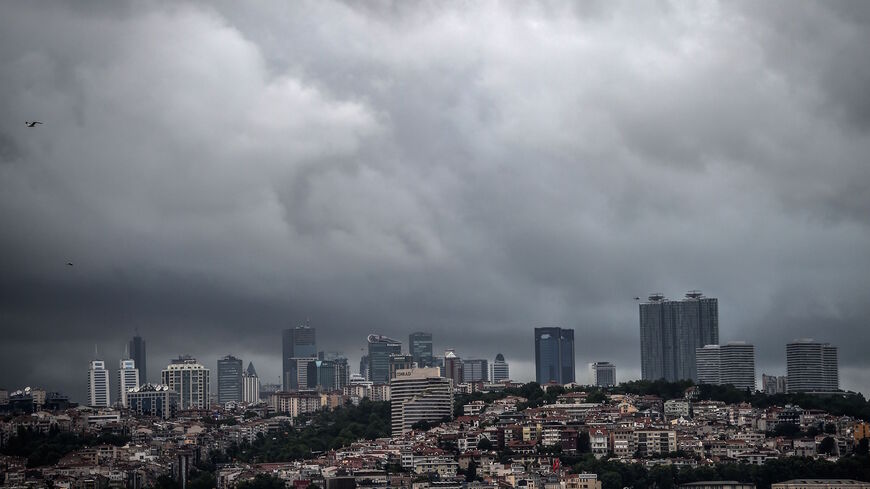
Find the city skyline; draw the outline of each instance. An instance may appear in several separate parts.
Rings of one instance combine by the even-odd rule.
[[[210,392],[210,398],[212,398],[220,404],[219,398],[220,394],[221,362],[230,359],[235,362],[246,362],[251,365],[254,361],[240,358],[235,358],[232,354],[223,356],[214,360],[213,362],[205,361],[200,361],[196,356],[186,353],[179,355],[174,355],[167,363],[167,365],[177,364],[189,360],[195,361],[199,365],[204,366],[206,370],[211,372],[208,388]],[[458,357],[459,363],[459,374],[466,382],[469,380],[465,371],[467,362],[484,362],[484,365],[488,365],[485,371],[487,379],[491,381],[492,369],[493,362],[488,358],[481,359],[475,358],[461,358],[461,355],[454,349],[448,349],[444,354],[454,354]],[[834,384],[839,386],[840,368],[836,359],[838,347],[827,343],[818,343],[811,339],[802,338],[798,338],[789,341],[783,346],[787,353],[788,348],[792,345],[809,343],[822,345],[830,350],[834,352],[833,374],[826,374],[835,376]],[[763,392],[762,376],[775,372],[779,376],[785,376],[784,372],[787,367],[787,361],[788,356],[784,353],[783,358],[783,362],[780,367],[763,371],[753,367],[751,369],[754,373],[756,389]],[[407,352],[412,343],[409,338],[408,344],[380,335],[369,335],[366,341],[371,342],[374,337],[375,342],[382,341],[391,344],[399,345],[397,351],[401,352],[401,356],[407,357],[409,363],[411,359],[411,355]],[[347,360],[347,357],[341,352],[332,351],[328,352],[320,351],[305,361],[305,367],[309,369],[309,365],[319,364],[325,358],[330,361],[337,356],[343,360]],[[111,398],[112,405],[120,401],[119,392],[118,378],[112,375],[121,375],[117,370],[112,374],[112,370],[107,367],[104,369],[109,373],[109,377],[113,379],[108,385],[110,396],[115,396]],[[575,354],[574,359],[576,383],[583,385],[585,384],[594,385],[586,376],[582,371],[578,374],[576,371],[576,362],[580,361],[582,365],[589,365],[590,371],[595,362],[585,362]],[[743,341],[731,341],[721,346],[727,350],[728,348],[737,349],[747,347],[754,353],[754,345],[748,345]],[[303,328],[312,332],[308,334],[313,334],[315,328],[307,325],[301,327],[280,329],[282,337],[286,337],[286,332],[294,329]],[[238,370],[239,395],[243,397],[244,393],[243,376],[243,372]],[[524,382],[535,381],[533,371],[530,378],[516,378],[512,374],[509,379],[516,382]],[[634,380],[641,380],[641,376],[633,377],[624,377],[622,373],[617,383]],[[25,388],[24,384],[16,386],[8,387],[0,385],[0,389],[5,389],[10,392],[18,389]],[[61,391],[61,393],[69,395],[73,401],[77,401],[75,389],[68,391]],[[317,377],[317,373],[307,372],[301,372],[309,379],[313,379]],[[534,328],[536,333],[540,330],[544,332],[560,328],[546,327],[548,328]],[[89,360],[89,365],[96,361],[107,365],[101,354],[97,360]],[[35,384],[27,384],[26,387],[33,387],[46,388],[42,385],[37,383]],[[705,348],[698,348],[699,352],[713,346],[719,349],[720,345],[706,345]],[[125,350],[125,355],[119,356],[122,367],[125,362],[124,357],[127,356]],[[434,358],[444,362],[444,355],[435,355]],[[410,363],[405,364],[403,363],[397,368],[410,368]],[[355,375],[359,373],[350,368],[347,374]],[[503,356],[500,352],[491,358],[497,361],[499,356]],[[604,361],[602,365],[609,365],[612,369],[614,365]],[[87,394],[82,400],[87,405],[87,397],[91,394]],[[258,390],[261,382],[259,377],[257,377],[257,386]],[[445,372],[445,377],[450,378],[451,372]],[[755,354],[751,352],[750,357],[753,362]],[[853,390],[851,389],[840,386],[841,390]],[[398,357],[400,353],[387,353]],[[279,375],[277,384],[280,386],[280,380],[282,376]],[[475,372],[483,372],[480,366]],[[57,389],[47,388],[48,391],[56,391]],[[347,366],[356,365],[348,361]],[[695,383],[706,383],[701,378],[701,382],[697,381]],[[435,337],[431,333],[427,333],[431,337]],[[263,384],[273,384],[268,381]],[[854,391],[863,393],[860,389]],[[389,368],[388,374],[393,369]],[[534,364],[530,366],[534,370]],[[143,385],[147,382],[139,382]],[[701,365],[699,360],[697,366]],[[534,342],[531,347],[534,349]],[[313,385],[306,388],[313,388]],[[126,360],[127,364],[131,361]],[[710,379],[709,375],[705,378]],[[281,357],[283,357],[283,348]],[[418,332],[416,334],[422,334]]]

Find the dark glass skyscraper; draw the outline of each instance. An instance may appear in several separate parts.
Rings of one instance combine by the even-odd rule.
[[[316,358],[317,356],[315,329],[306,325],[293,328],[284,329],[282,333],[282,386],[284,390],[298,389],[297,368],[297,362],[293,359],[298,358]]]
[[[243,365],[242,360],[229,355],[217,361],[218,387],[218,403],[222,405],[228,402],[241,402],[244,400],[243,383]]]
[[[368,351],[369,373],[369,380],[375,383],[382,384],[388,383],[390,379],[390,356],[401,354],[401,343],[398,341],[385,336],[372,334],[368,336]]]
[[[699,291],[690,291],[683,300],[677,301],[666,300],[662,294],[651,294],[647,302],[639,305],[642,379],[647,380],[664,379],[670,381],[689,379],[698,381],[696,362],[696,349],[719,343],[718,324],[718,299],[705,297]]]
[[[571,383],[575,381],[574,341],[574,330],[555,327],[545,327],[543,328],[535,328],[535,351],[536,379],[539,384],[546,384],[551,382],[559,384]]]
[[[432,334],[424,332],[417,332],[409,335],[409,353],[420,368],[433,366],[433,351]]]
[[[129,355],[130,359],[134,360],[136,369],[139,371],[139,383],[144,384],[148,382],[147,374],[146,353],[146,347],[145,340],[136,334],[129,342]]]

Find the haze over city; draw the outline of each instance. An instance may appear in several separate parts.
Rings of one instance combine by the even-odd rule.
[[[235,1],[177,3],[144,2],[4,3],[0,19],[0,386],[11,390],[33,384],[84,400],[86,372],[95,348],[113,369],[135,331],[147,340],[149,376],[156,380],[170,359],[187,352],[210,368],[227,353],[254,363],[262,381],[280,383],[282,329],[308,323],[317,329],[319,350],[343,352],[355,367],[371,332],[407,341],[408,332],[430,331],[438,354],[451,347],[465,358],[506,356],[514,381],[534,380],[534,327],[574,328],[577,366],[600,360],[615,363],[620,381],[641,377],[638,300],[658,291],[675,300],[694,288],[718,299],[719,340],[754,343],[757,374],[785,375],[785,343],[807,336],[839,347],[840,388],[869,393],[870,188],[869,7],[866,3],[641,3],[585,2],[581,4],[274,2],[247,9]]]

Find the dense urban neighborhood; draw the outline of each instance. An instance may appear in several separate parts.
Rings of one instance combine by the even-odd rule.
[[[389,388],[379,390],[379,400],[372,400],[373,391],[356,387],[334,392],[276,392],[265,394],[261,402],[143,415],[129,409],[80,407],[39,393],[23,392],[8,398],[0,428],[0,483],[8,488],[101,489],[111,488],[218,489],[385,487],[438,488],[612,489],[625,487],[756,488],[838,487],[869,488],[870,482],[870,406],[860,394],[772,396],[726,386],[694,385],[690,382],[636,381],[609,388],[511,383],[482,383],[449,392],[451,414],[437,419],[420,418],[407,429],[390,422],[399,401],[390,399]]]

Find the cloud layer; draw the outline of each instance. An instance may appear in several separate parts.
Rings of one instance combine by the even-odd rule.
[[[589,3],[574,9],[560,4],[275,2],[244,8],[235,3],[26,4],[7,5],[0,24],[0,222],[4,230],[0,243],[0,386],[41,385],[83,398],[86,365],[95,345],[113,362],[136,328],[147,339],[152,379],[171,356],[188,351],[209,365],[228,352],[252,361],[267,380],[280,376],[279,330],[310,319],[322,349],[343,351],[355,361],[371,331],[405,339],[412,330],[432,330],[437,348],[456,347],[462,357],[505,355],[519,380],[533,377],[533,326],[560,325],[577,329],[577,363],[613,360],[623,380],[640,374],[636,296],[659,290],[675,298],[694,287],[720,299],[720,337],[756,343],[759,372],[785,373],[784,343],[796,337],[813,337],[839,345],[843,387],[870,391],[866,378],[870,279],[870,106],[867,99],[870,8],[860,3],[673,4]],[[21,123],[33,118],[46,124],[33,130]]]

